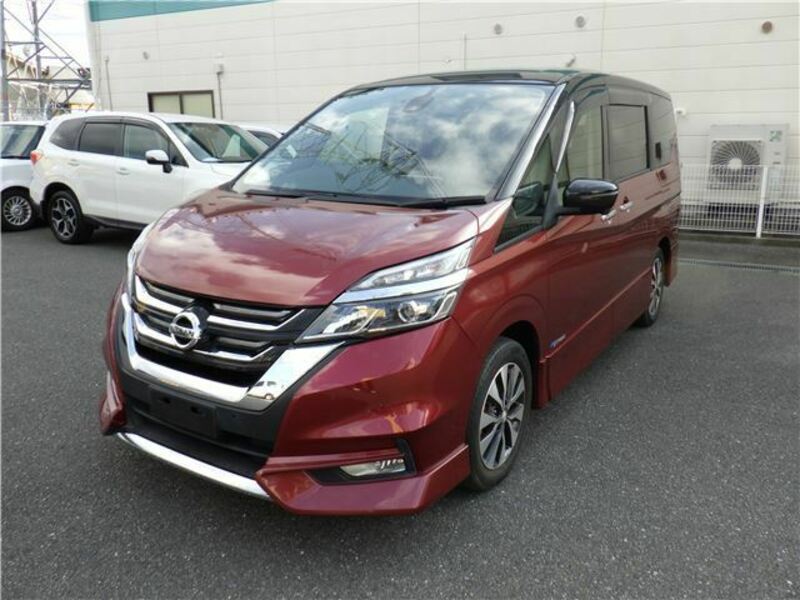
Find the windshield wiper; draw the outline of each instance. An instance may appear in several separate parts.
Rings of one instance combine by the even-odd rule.
[[[306,197],[306,194],[298,192],[281,190],[259,189],[250,189],[245,192],[245,195],[250,195],[269,196],[291,198],[299,198]]]
[[[404,202],[399,206],[413,208],[450,208],[455,206],[478,205],[484,204],[486,201],[484,196],[455,196],[453,197],[448,197],[425,199],[409,202]]]
[[[455,206],[478,205],[485,203],[485,196],[460,196],[422,199],[407,197],[384,197],[361,193],[322,191],[314,190],[254,188],[246,191],[245,195],[271,196],[289,198],[305,198],[311,200],[319,199],[324,200],[339,200],[364,204],[372,204],[405,208],[450,208]]]

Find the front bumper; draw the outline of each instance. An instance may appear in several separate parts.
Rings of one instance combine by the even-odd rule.
[[[36,213],[38,217],[42,217],[42,204],[44,197],[44,185],[37,177],[33,177],[28,187],[29,191],[29,195]]]
[[[265,491],[252,479],[214,466],[178,452],[166,446],[159,444],[139,435],[133,433],[119,432],[116,436],[131,446],[154,458],[188,472],[240,492],[263,498],[269,498]]]
[[[255,410],[215,396],[215,389],[179,389],[172,384],[169,373],[148,371],[131,355],[124,322],[130,315],[122,301],[113,302],[105,351],[110,374],[100,410],[103,432],[117,435],[150,455],[212,481],[271,500],[290,511],[305,514],[394,514],[420,511],[449,491],[469,474],[469,459],[464,439],[470,404],[480,366],[473,345],[455,321],[449,319],[428,327],[335,349],[320,359],[265,410]],[[340,466],[404,457],[412,467],[407,473],[393,478],[359,480],[330,477]]]

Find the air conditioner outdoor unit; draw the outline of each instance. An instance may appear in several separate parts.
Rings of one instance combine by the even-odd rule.
[[[780,191],[786,157],[788,130],[788,124],[776,125],[712,125],[709,133],[707,153],[707,163],[709,167],[707,181],[707,188],[714,191],[710,195],[715,201],[740,204],[749,203],[757,204],[761,199],[762,187],[766,182],[764,192],[766,201],[775,201]],[[767,179],[763,179],[765,166]]]

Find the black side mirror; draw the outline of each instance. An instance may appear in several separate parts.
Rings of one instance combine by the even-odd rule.
[[[150,150],[145,152],[145,157],[147,164],[154,165],[161,165],[163,172],[168,173],[172,171],[172,168],[169,157],[165,151],[158,149],[154,150]]]
[[[574,179],[563,192],[563,206],[559,212],[563,214],[602,214],[611,210],[619,192],[617,185],[608,181],[596,179]]]

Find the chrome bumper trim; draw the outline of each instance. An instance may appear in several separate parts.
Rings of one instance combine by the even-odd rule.
[[[252,410],[262,410],[266,408],[342,344],[340,343],[300,346],[284,351],[251,388],[222,383],[167,367],[144,358],[136,351],[134,325],[134,314],[128,297],[125,292],[119,299],[123,310],[123,331],[125,339],[126,357],[132,369],[171,387],[217,401],[236,405],[242,408]]]
[[[175,467],[218,484],[246,494],[269,500],[269,496],[258,484],[255,480],[217,467],[180,453],[136,434],[120,432],[115,435],[129,445],[150,456]]]

